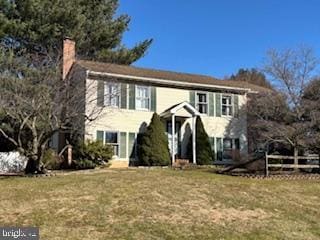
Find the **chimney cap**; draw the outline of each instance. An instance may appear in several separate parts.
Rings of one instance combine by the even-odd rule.
[[[74,41],[73,38],[69,37],[70,36],[65,36],[63,40],[67,40]]]

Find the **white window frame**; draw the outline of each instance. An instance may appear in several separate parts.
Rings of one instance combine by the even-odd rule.
[[[120,108],[121,104],[121,85],[120,83],[112,82],[105,82],[104,87],[104,106],[115,108]],[[110,87],[113,86],[117,86],[118,88],[118,93],[114,96],[110,95]],[[118,97],[117,105],[112,104],[112,98],[114,97]]]
[[[149,111],[150,111],[151,105],[151,90],[150,86],[140,85],[136,85],[135,88],[135,102],[136,110]],[[137,103],[137,99],[148,99],[148,108],[146,108],[138,107]],[[148,97],[139,97],[137,96],[138,90],[139,87],[144,88],[146,88],[148,92]]]
[[[117,153],[114,153],[114,157],[115,155],[118,159],[119,158],[120,152],[120,132],[118,131],[104,131],[104,133],[103,137],[104,143],[105,145],[109,145],[113,147],[117,147]],[[109,133],[116,133],[117,135],[117,143],[108,143],[106,140],[106,134]]]
[[[200,112],[200,114],[204,115],[208,115],[209,113],[209,96],[208,92],[198,91],[196,91],[195,94],[195,105],[196,109]],[[198,94],[202,94],[206,95],[206,103],[202,102],[200,103],[198,100]],[[197,105],[202,104],[204,105],[205,103],[207,107],[206,112],[207,113],[201,113],[200,110],[199,106]]]
[[[234,115],[234,106],[233,95],[229,94],[221,94],[221,115],[224,116],[229,117],[233,117]],[[229,103],[225,104],[223,102],[223,98],[226,97],[230,97],[231,101],[231,104],[227,104]],[[228,108],[226,109],[230,109],[231,106],[232,113],[231,115],[229,111],[227,114],[224,114],[223,112],[223,108],[224,106]]]

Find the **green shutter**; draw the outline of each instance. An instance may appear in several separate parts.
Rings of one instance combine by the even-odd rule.
[[[221,138],[216,138],[217,150],[217,158],[215,158],[219,161],[222,161],[223,151],[223,139]]]
[[[134,111],[135,107],[135,85],[133,84],[129,84],[129,109],[133,109]]]
[[[214,150],[214,137],[209,137],[210,145],[212,150]]]
[[[121,107],[122,109],[126,109],[127,107],[127,84],[123,83],[121,83]]]
[[[97,86],[97,106],[101,106],[100,107],[104,106],[104,94],[105,96],[104,89],[105,91],[104,86],[104,81],[98,81]]]
[[[129,135],[128,144],[128,150],[129,158],[131,159],[135,159],[135,154],[136,156],[135,151],[136,153],[135,148],[135,143],[136,135],[135,133],[131,133],[130,131]]]
[[[221,117],[221,93],[217,93],[215,94],[216,98],[216,117]]]
[[[215,160],[215,140],[214,142],[215,138],[213,137],[209,137],[209,139],[212,151],[214,160]]]
[[[120,135],[120,158],[126,158],[127,156],[126,152],[127,146],[127,133],[125,132],[121,132]]]
[[[234,105],[234,117],[239,117],[239,96],[237,95],[233,95]]]
[[[214,102],[214,93],[210,92],[209,95],[209,116],[214,116],[214,107],[215,109]]]
[[[192,106],[195,107],[195,91],[189,91],[189,101]]]
[[[156,92],[156,87],[151,87],[151,110],[152,112],[156,112],[157,108],[156,110],[156,97],[157,99]]]
[[[102,141],[103,143],[104,132],[102,131],[97,131],[96,140],[98,141]]]

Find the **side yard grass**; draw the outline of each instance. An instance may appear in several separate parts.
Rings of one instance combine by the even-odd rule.
[[[255,180],[214,174],[205,169],[195,170],[176,171],[169,169],[142,169],[114,170],[108,169],[101,172],[93,172],[89,174],[73,174],[42,178],[12,178],[0,179],[0,226],[40,226],[41,239],[196,239],[320,239],[320,181],[303,181]]]

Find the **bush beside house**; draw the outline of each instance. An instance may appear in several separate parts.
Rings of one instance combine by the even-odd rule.
[[[165,133],[165,129],[159,115],[155,112],[152,117],[151,121],[145,132],[141,135],[139,140],[138,147],[139,165],[146,166],[165,166],[170,164],[170,156],[168,144],[168,139]]]
[[[54,150],[49,148],[45,151],[42,162],[43,162],[44,168],[48,170],[60,170],[63,166],[63,159],[59,157],[57,152]]]
[[[214,158],[214,154],[212,150],[208,134],[206,132],[200,116],[198,116],[196,120],[196,159],[197,165],[209,165],[213,163]],[[188,156],[191,161],[193,157],[192,148],[192,135],[191,135],[189,140],[188,149]]]
[[[103,165],[105,164],[112,158],[113,154],[113,150],[111,146],[103,144],[101,141],[87,141],[86,143],[82,143],[77,147],[76,148],[75,155],[75,159],[74,163],[72,167],[76,169],[90,169],[95,167],[99,165]]]
[[[213,158],[213,154],[211,146],[208,135],[205,130],[204,127],[201,117],[198,116],[196,120],[196,148],[197,164],[200,165],[207,165],[212,164]]]

